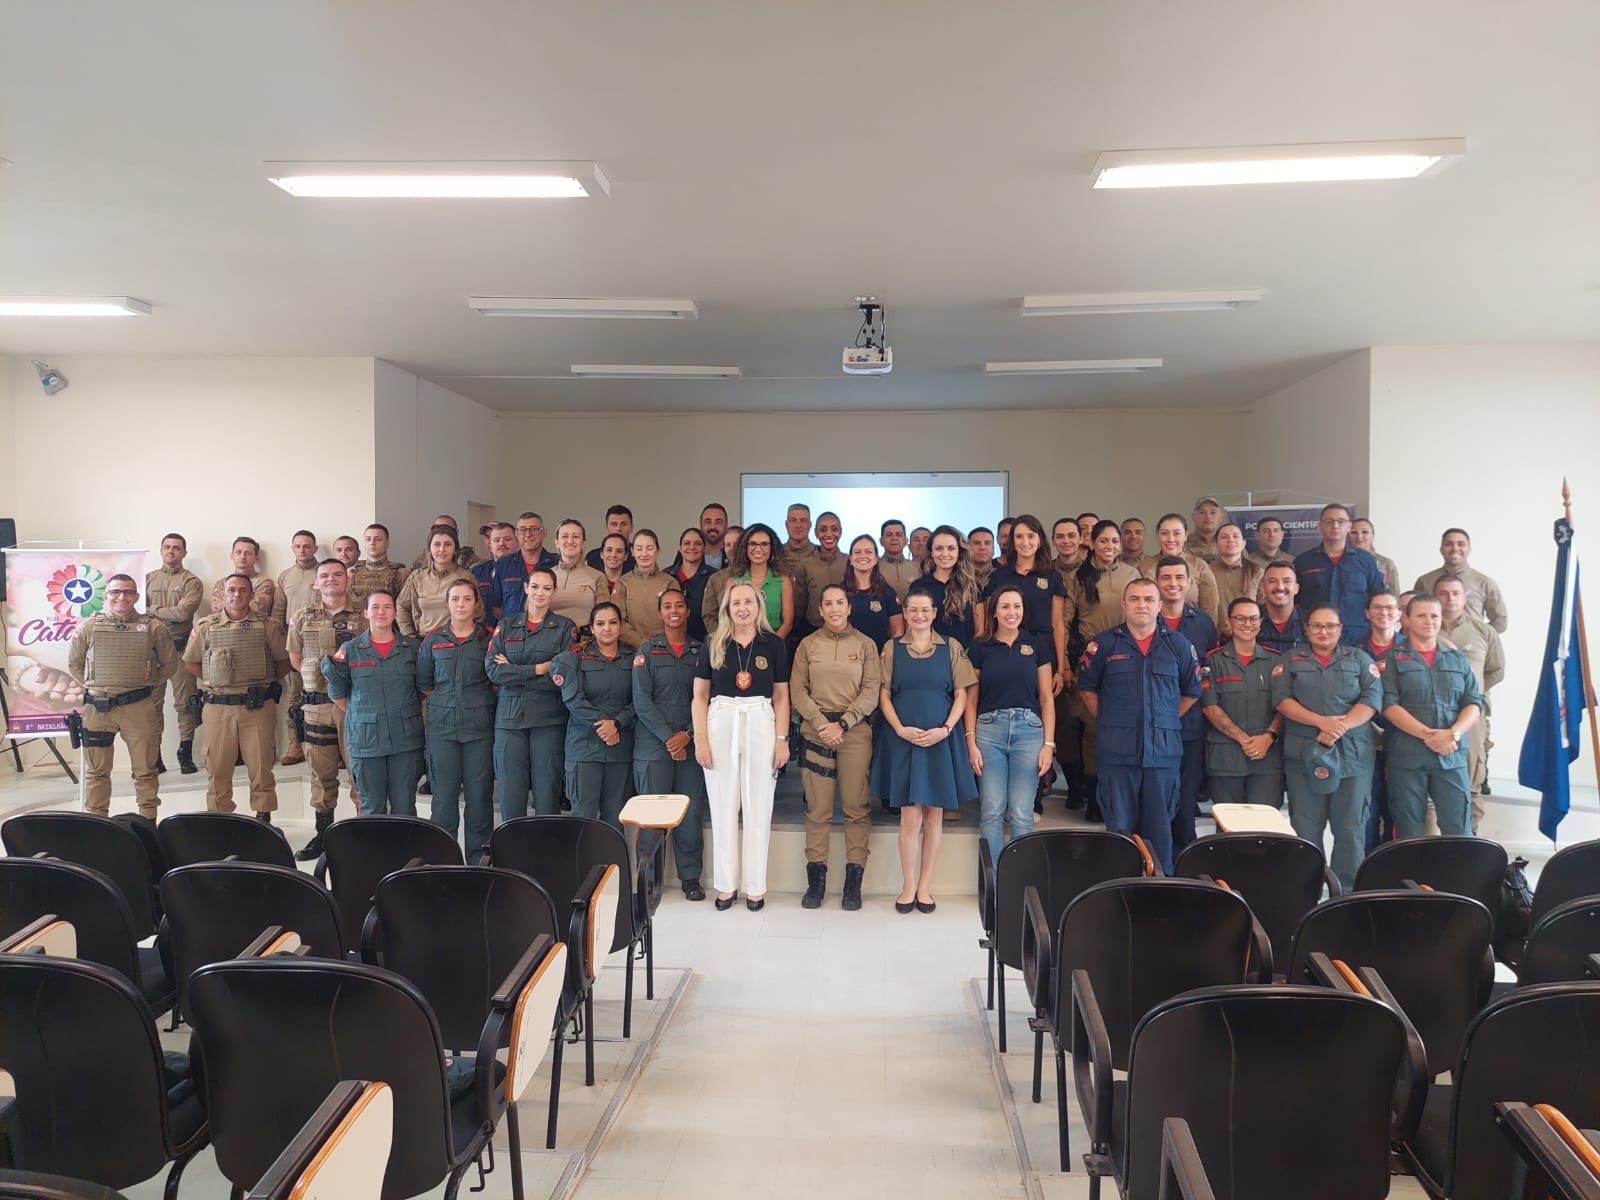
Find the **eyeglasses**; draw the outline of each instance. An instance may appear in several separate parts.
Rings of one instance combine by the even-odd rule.
[[[107,593],[108,596],[119,596],[134,597],[138,594],[136,590],[128,589],[110,589]]]
[[[752,540],[746,542],[747,549],[770,549],[773,544],[769,541],[764,540],[758,541]]]
[[[541,526],[522,526],[517,529],[518,533],[536,534],[545,532],[545,527]]]
[[[1260,624],[1263,618],[1259,615],[1253,616],[1243,616],[1235,615],[1228,618],[1231,623],[1236,624]]]
[[[1315,632],[1336,632],[1342,628],[1341,623],[1311,623],[1306,626],[1308,631]]]

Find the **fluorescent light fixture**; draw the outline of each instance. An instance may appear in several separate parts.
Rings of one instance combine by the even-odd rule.
[[[739,366],[690,366],[635,364],[575,364],[570,369],[574,376],[586,378],[639,379],[716,379],[740,378],[743,372]]]
[[[147,303],[126,297],[74,298],[0,298],[0,317],[103,317],[146,316],[152,313],[152,306]]]
[[[1011,362],[989,362],[985,364],[985,373],[992,375],[1060,375],[1083,374],[1131,374],[1162,367],[1164,360],[1160,358],[1084,360],[1029,361]]]
[[[698,315],[697,305],[692,299],[614,298],[544,298],[475,296],[467,298],[468,307],[485,316],[510,316],[556,318],[625,319],[696,319]]]
[[[609,181],[597,163],[578,161],[542,162],[267,162],[268,180],[294,196],[308,198],[506,199],[583,198],[609,195]]]
[[[1022,316],[1065,316],[1070,315],[1225,310],[1261,301],[1265,291],[1255,289],[1215,291],[1122,293],[1089,293],[1025,296],[1022,301]]]
[[[1094,188],[1148,188],[1303,182],[1410,179],[1437,173],[1467,153],[1465,138],[1167,150],[1102,152],[1094,166]]]

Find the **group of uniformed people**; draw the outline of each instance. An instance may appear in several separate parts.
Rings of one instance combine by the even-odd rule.
[[[619,504],[607,511],[604,545],[591,553],[580,521],[560,521],[550,550],[539,513],[482,528],[486,556],[460,543],[452,517],[435,518],[424,554],[408,567],[388,558],[389,530],[375,523],[319,561],[315,534],[295,533],[292,565],[273,579],[257,571],[258,543],[241,536],[202,616],[203,583],[184,568],[185,540],[169,533],[139,614],[134,580],[111,580],[105,610],[79,628],[70,666],[88,695],[82,720],[91,811],[107,811],[112,739],[128,743],[141,814],[155,815],[163,698],[170,677],[179,721],[179,768],[192,772],[195,724],[205,720],[209,807],[231,811],[234,766],[248,767],[252,811],[271,820],[278,703],[292,711],[287,763],[308,761],[318,843],[337,806],[340,763],[348,764],[361,812],[411,812],[424,775],[438,822],[464,831],[470,860],[490,835],[497,784],[502,818],[572,809],[611,821],[634,792],[686,792],[695,806],[673,839],[679,877],[699,899],[705,778],[693,742],[693,678],[731,582],[750,582],[788,658],[797,761],[807,801],[808,906],[821,903],[835,792],[846,809],[847,905],[857,907],[874,793],[902,812],[903,911],[926,907],[941,814],[977,794],[990,847],[1027,830],[1060,765],[1069,807],[1146,837],[1165,864],[1190,839],[1201,799],[1288,804],[1296,830],[1316,841],[1332,827],[1335,871],[1346,880],[1378,837],[1422,833],[1430,803],[1444,832],[1473,828],[1487,750],[1485,694],[1503,674],[1504,605],[1494,581],[1470,567],[1466,532],[1446,531],[1440,568],[1421,577],[1401,608],[1393,564],[1371,549],[1372,528],[1338,504],[1323,509],[1320,545],[1290,559],[1281,522],[1262,520],[1253,552],[1212,496],[1200,498],[1190,520],[1170,513],[1156,523],[1159,552],[1146,555],[1144,521],[1061,518],[1049,532],[1031,515],[972,530],[912,528],[895,519],[843,546],[840,518],[827,513],[791,506],[782,536],[768,526],[730,527],[724,507],[709,504],[664,567],[660,539]],[[965,727],[950,755],[934,750]]]

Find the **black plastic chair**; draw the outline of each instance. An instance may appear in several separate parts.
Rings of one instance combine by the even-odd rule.
[[[1505,1100],[1552,1104],[1580,1126],[1600,1125],[1600,983],[1538,985],[1516,989],[1480,1013],[1469,1028],[1452,1071],[1451,1084],[1434,1083],[1416,1136],[1400,1146],[1423,1186],[1434,1196],[1454,1200],[1501,1200],[1509,1194],[1516,1155],[1509,1142],[1495,1131],[1495,1105]]]
[[[1472,836],[1426,836],[1384,843],[1365,858],[1357,870],[1352,892],[1400,889],[1412,883],[1474,899],[1484,906],[1497,928],[1500,917],[1508,858],[1505,850],[1499,843]]]
[[[1322,847],[1288,834],[1222,833],[1200,838],[1183,849],[1174,863],[1174,877],[1216,879],[1241,894],[1270,938],[1275,963],[1286,964],[1290,956],[1294,934],[1304,915],[1322,901],[1324,888],[1330,897],[1342,894],[1340,884],[1327,865]]]
[[[295,861],[289,844],[278,828],[239,813],[196,812],[170,815],[157,825],[156,833],[169,870],[198,863],[217,862],[228,859],[294,869]]]
[[[291,867],[266,866],[255,862],[202,862],[170,870],[159,885],[165,909],[164,923],[170,938],[180,1011],[188,1019],[188,983],[194,972],[206,964],[234,958],[267,926],[278,926],[296,933],[313,955],[340,960],[346,956],[337,909],[328,890],[307,874]]]
[[[378,883],[362,957],[371,964],[381,957],[386,967],[409,980],[430,1003],[447,1047],[469,1054],[477,1045],[498,984],[542,934],[555,942],[578,944],[585,938],[589,896],[580,897],[576,908],[559,914],[547,891],[523,873],[501,868],[467,866],[459,867],[419,867],[391,874]],[[573,1018],[584,999],[569,971],[553,1027],[556,1031],[546,1148],[554,1149],[559,1108],[563,1039],[560,1027]]]
[[[1283,985],[1267,987],[1219,987],[1189,992],[1161,1004],[1143,1018],[1133,1035],[1126,1083],[1112,1083],[1108,1036],[1090,1025],[1082,1032],[1096,1044],[1089,1057],[1100,1077],[1095,1091],[1112,1105],[1099,1121],[1104,1134],[1084,1160],[1091,1174],[1090,1196],[1098,1198],[1100,1177],[1110,1177],[1127,1200],[1220,1196],[1235,1200],[1378,1200],[1389,1195],[1390,1100],[1406,1063],[1404,1024],[1393,1010],[1373,999],[1326,989]]]
[[[423,818],[391,815],[357,816],[336,822],[323,832],[323,852],[314,869],[317,880],[329,884],[338,908],[344,945],[358,948],[377,883],[388,874],[419,861],[424,865],[464,865],[460,844],[445,829]]]
[[[1590,979],[1590,958],[1600,953],[1600,896],[1572,900],[1549,912],[1536,924],[1520,957],[1516,969],[1518,986],[1563,982],[1580,982]]]
[[[979,842],[979,907],[984,933],[978,945],[988,951],[987,1004],[993,1011],[998,990],[998,1048],[1003,1054],[1008,1048],[1004,971],[1007,966],[1020,971],[1023,967],[1024,891],[1031,886],[1037,890],[1050,929],[1055,929],[1068,904],[1087,889],[1108,880],[1153,875],[1159,870],[1140,841],[1127,835],[1095,830],[1056,829],[1033,832],[1012,840],[1002,848],[996,866],[986,838]]]
[[[596,977],[604,957],[619,950],[626,950],[623,1038],[631,1037],[635,946],[641,947],[646,962],[646,999],[653,999],[653,918],[661,896],[660,868],[667,830],[641,829],[635,850],[641,868],[635,880],[626,839],[620,831],[600,820],[570,815],[520,817],[497,826],[490,840],[488,863],[531,876],[550,894],[560,912],[571,912],[595,867],[616,866],[622,901],[616,905],[615,926],[608,946],[601,938],[593,958],[582,961],[589,979]]]
[[[1065,1055],[1073,1050],[1080,1105],[1094,1137],[1096,1113],[1114,1112],[1112,1095],[1097,1096],[1088,1088],[1096,1076],[1085,1074],[1078,1053],[1086,1048],[1081,1029],[1086,1023],[1105,1031],[1113,1051],[1107,1068],[1125,1068],[1133,1030],[1145,1013],[1176,994],[1196,988],[1247,982],[1254,957],[1257,978],[1271,982],[1271,945],[1240,895],[1216,884],[1190,880],[1152,879],[1114,880],[1086,890],[1068,905],[1056,930],[1051,929],[1036,889],[1025,891],[1024,973],[1037,1014],[1029,1023],[1035,1034],[1033,1100],[1041,1100],[1043,1035],[1051,1034],[1055,1052],[1061,1170],[1070,1170]]]
[[[0,1102],[1,1121],[18,1170],[65,1174],[116,1189],[139,1183],[171,1164],[164,1195],[175,1198],[184,1167],[207,1142],[206,1114],[191,1077],[188,1056],[162,1052],[152,1012],[137,989],[120,972],[83,959],[24,953],[0,956],[0,1062],[12,1078],[17,1099]]]
[[[13,817],[0,826],[0,838],[9,856],[28,857],[44,853],[54,858],[88,867],[104,875],[124,894],[134,927],[135,940],[145,939],[155,934],[160,915],[155,889],[158,874],[148,845],[128,822],[83,812],[30,812]]]
[[[505,1042],[512,1006],[540,965],[549,943],[542,940],[518,963],[518,974],[503,981],[496,998],[505,997],[483,1029],[473,1069],[451,1073],[439,1027],[424,997],[400,975],[369,965],[280,955],[215,963],[199,969],[190,982],[193,1023],[204,1070],[204,1085],[218,1167],[236,1188],[252,1185],[271,1167],[335,1085],[350,1076],[385,1081],[394,1092],[394,1134],[382,1193],[387,1200],[419,1195],[447,1181],[445,1197],[455,1198],[465,1173],[488,1147],[502,1116],[507,1125],[514,1197],[521,1200],[520,1143],[515,1104],[507,1104],[506,1069],[493,1050]]]
[[[262,1178],[249,1191],[244,1200],[289,1200],[302,1195],[337,1195],[342,1200],[381,1200],[384,1171],[375,1168],[387,1163],[393,1136],[393,1092],[386,1084],[363,1081],[343,1081],[335,1087]]]
[[[60,1176],[0,1169],[0,1200],[126,1200],[122,1193],[96,1184]]]
[[[1494,968],[1491,947],[1493,924],[1486,909],[1476,901],[1448,892],[1401,889],[1377,892],[1356,892],[1324,902],[1305,916],[1296,935],[1286,978],[1291,984],[1315,981],[1309,970],[1310,956],[1316,952],[1346,963],[1353,969],[1374,968],[1424,1043],[1430,1077],[1452,1069],[1469,1024],[1490,997]]]
[[[124,892],[101,872],[75,863],[45,858],[6,857],[0,860],[0,931],[10,933],[47,914],[53,914],[75,927],[78,957],[108,967],[130,981],[156,1016],[175,1009],[174,970],[166,940],[158,938],[156,946],[142,946]]]
[[[1555,1200],[1600,1200],[1600,1132],[1578,1130],[1560,1110],[1546,1104],[1530,1105],[1518,1102],[1498,1102],[1495,1106],[1496,1122],[1505,1133],[1521,1161],[1521,1169],[1514,1172],[1511,1195],[1518,1200],[1528,1196],[1551,1197]]]
[[[1600,896],[1600,839],[1569,846],[1553,855],[1540,872],[1535,889],[1530,922],[1535,926],[1553,910],[1573,900]]]

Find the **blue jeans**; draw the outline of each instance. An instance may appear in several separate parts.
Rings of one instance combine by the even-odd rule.
[[[980,835],[987,839],[995,862],[1004,844],[1005,823],[1008,816],[1012,838],[1034,832],[1034,800],[1039,780],[1038,759],[1046,737],[1040,715],[1025,708],[1013,708],[978,714],[976,725],[976,742],[984,764],[979,780],[980,806]]]

